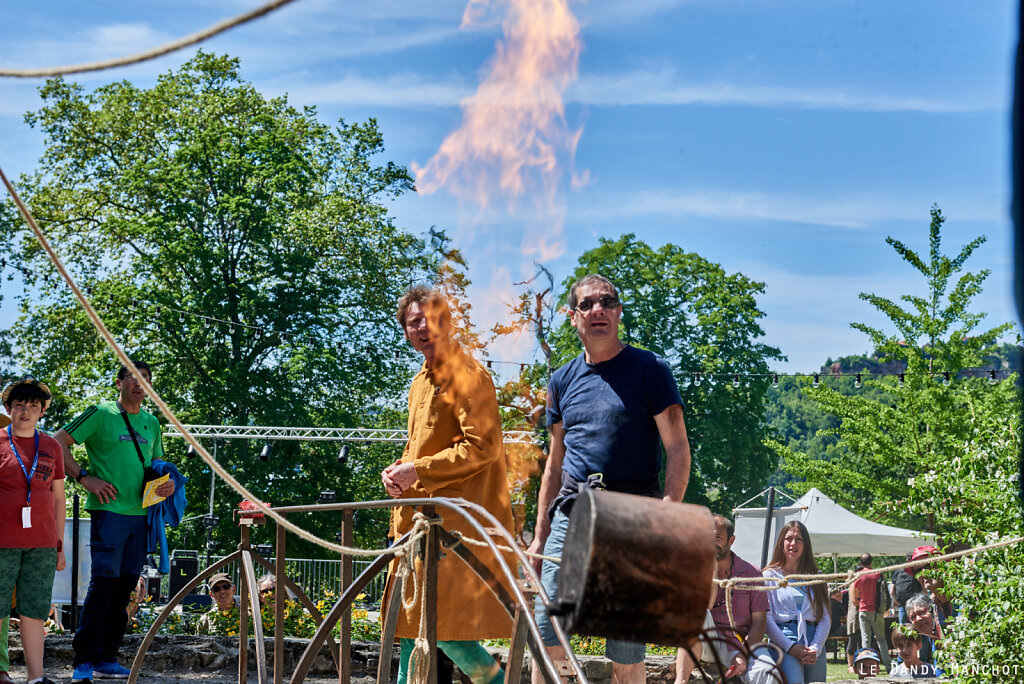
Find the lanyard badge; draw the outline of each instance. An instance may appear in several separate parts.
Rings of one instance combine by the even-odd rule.
[[[27,497],[26,504],[22,509],[22,522],[23,528],[31,528],[31,486],[32,480],[36,472],[39,460],[39,434],[38,430],[34,430],[35,445],[35,452],[32,465],[31,470],[27,469],[17,449],[12,430],[10,425],[7,428],[11,448],[16,458],[27,481]]]

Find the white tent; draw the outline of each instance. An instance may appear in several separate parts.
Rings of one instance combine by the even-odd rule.
[[[860,517],[847,510],[816,488],[812,488],[797,501],[784,507],[774,506],[768,549],[769,560],[781,525],[796,519],[807,527],[815,556],[858,556],[866,552],[876,556],[901,556],[921,545],[934,544],[934,536],[905,529],[883,525]],[[734,515],[736,540],[733,547],[735,553],[756,566],[760,566],[767,508],[735,508]]]

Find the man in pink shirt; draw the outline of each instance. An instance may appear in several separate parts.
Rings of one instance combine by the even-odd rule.
[[[890,660],[885,631],[884,614],[880,601],[880,592],[887,590],[879,572],[864,574],[853,583],[851,593],[851,600],[858,603],[858,619],[861,632],[861,646],[865,649],[874,648],[877,642],[877,650],[887,671],[890,669]],[[864,553],[859,560],[865,569],[871,569],[873,560],[870,554]]]

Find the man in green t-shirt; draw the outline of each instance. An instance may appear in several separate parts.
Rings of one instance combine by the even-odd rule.
[[[141,505],[145,466],[163,455],[160,425],[154,416],[141,408],[146,393],[127,367],[121,367],[117,377],[118,401],[97,404],[88,408],[57,432],[55,438],[63,447],[66,474],[89,491],[86,507],[91,517],[90,547],[92,575],[73,645],[75,652],[73,682],[91,682],[93,677],[126,678],[130,672],[116,661],[128,621],[127,606],[145,561],[147,536],[147,515]],[[70,447],[77,443],[84,444],[89,457],[89,469],[83,468],[72,457]],[[156,490],[159,496],[169,497],[174,491],[174,481],[170,480]],[[150,383],[151,373],[147,363],[135,361],[134,365]]]

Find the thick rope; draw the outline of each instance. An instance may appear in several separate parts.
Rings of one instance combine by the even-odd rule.
[[[951,560],[973,554],[1023,543],[1024,537],[1017,537],[973,548],[941,555],[931,556],[899,564],[876,569],[871,568],[855,573],[850,570],[845,573],[788,575],[782,578],[772,577],[750,577],[719,579],[714,579],[713,583],[725,588],[727,614],[730,624],[735,624],[732,608],[732,592],[736,590],[768,592],[791,586],[795,587],[819,585],[843,579],[842,586],[849,586],[864,575],[898,570]],[[773,582],[773,586],[765,586],[769,582]]]
[[[490,545],[481,540],[468,537],[458,532],[453,532],[459,537],[462,542],[472,545],[480,547],[490,548]],[[526,556],[543,560],[547,560],[556,564],[560,564],[561,559],[558,557],[532,553],[528,551],[522,551]],[[501,551],[514,554],[515,550],[507,546],[500,544],[496,544],[497,548]],[[495,534],[495,537],[500,536]]]
[[[255,9],[216,23],[204,29],[174,41],[131,55],[112,59],[69,65],[29,69],[16,69],[0,68],[0,76],[22,78],[47,77],[103,70],[147,61],[193,45],[276,10],[295,0],[273,0]]]

